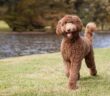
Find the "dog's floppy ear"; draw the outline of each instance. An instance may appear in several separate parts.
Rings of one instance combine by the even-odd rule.
[[[79,30],[80,32],[83,28],[83,24],[81,20],[80,21],[80,26]]]
[[[63,34],[61,27],[62,29],[62,20],[63,19],[59,20],[57,25],[56,28],[56,34],[58,35],[62,35],[62,32]]]

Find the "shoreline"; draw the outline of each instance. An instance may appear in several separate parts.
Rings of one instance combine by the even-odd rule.
[[[20,34],[25,35],[29,35],[27,34],[32,35],[30,34],[34,35],[32,34],[37,35],[43,35],[56,34],[55,32],[1,32],[0,30],[0,34],[6,34],[19,35],[19,34],[22,35]]]
[[[36,31],[32,32],[12,32],[14,31],[10,32],[4,32],[0,31],[0,34],[7,34],[18,35],[16,34],[20,35],[19,34],[25,35],[28,34],[32,35],[30,34],[34,35],[32,34],[39,35],[43,35],[56,34],[55,32],[34,32]],[[104,34],[110,34],[110,31],[98,31],[96,32],[93,33]],[[83,33],[83,32],[82,31],[82,33]]]

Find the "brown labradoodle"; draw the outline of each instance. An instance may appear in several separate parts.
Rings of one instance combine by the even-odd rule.
[[[76,89],[77,87],[76,82],[77,84],[77,81],[80,77],[80,70],[82,59],[85,58],[85,61],[87,66],[90,70],[90,74],[93,76],[94,76],[98,73],[97,72],[94,59],[94,55],[92,43],[93,32],[96,30],[96,25],[92,22],[87,24],[85,31],[85,36],[83,37],[82,38],[79,34],[79,32],[81,32],[83,26],[82,22],[78,16],[74,15],[67,15],[65,16],[59,21],[56,29],[56,33],[63,36],[63,39],[61,45],[61,51],[63,59],[65,66],[65,70],[66,74],[69,79],[69,81],[68,85],[70,89]]]

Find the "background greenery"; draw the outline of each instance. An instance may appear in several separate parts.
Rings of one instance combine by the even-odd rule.
[[[110,21],[110,0],[0,0],[0,19],[1,19],[7,22],[14,32],[15,31],[51,31],[55,30],[55,27],[57,22],[60,18],[66,14],[76,14],[80,16],[84,23],[84,26],[87,22],[92,21],[96,21],[99,28],[97,29],[102,30],[110,30],[110,25],[109,27]]]
[[[0,96],[110,96],[110,49],[95,49],[95,56],[98,73],[98,76],[94,77],[92,77],[89,75],[89,71],[86,66],[84,62],[83,61],[82,67],[80,72],[81,74],[81,78],[78,82],[79,89],[75,90],[77,91],[72,91],[68,90],[67,86],[67,82],[68,80],[65,75],[64,72],[64,68],[61,57],[59,53],[46,54],[27,56],[10,58],[6,59],[1,59],[0,62]]]

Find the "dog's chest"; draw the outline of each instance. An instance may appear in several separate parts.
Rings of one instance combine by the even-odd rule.
[[[69,60],[67,59],[73,58],[74,59],[81,58],[82,60],[83,56],[82,54],[84,54],[83,51],[84,53],[83,49],[84,51],[83,45],[81,40],[79,40],[75,42],[74,43],[63,40],[61,46],[61,51],[63,58]]]

